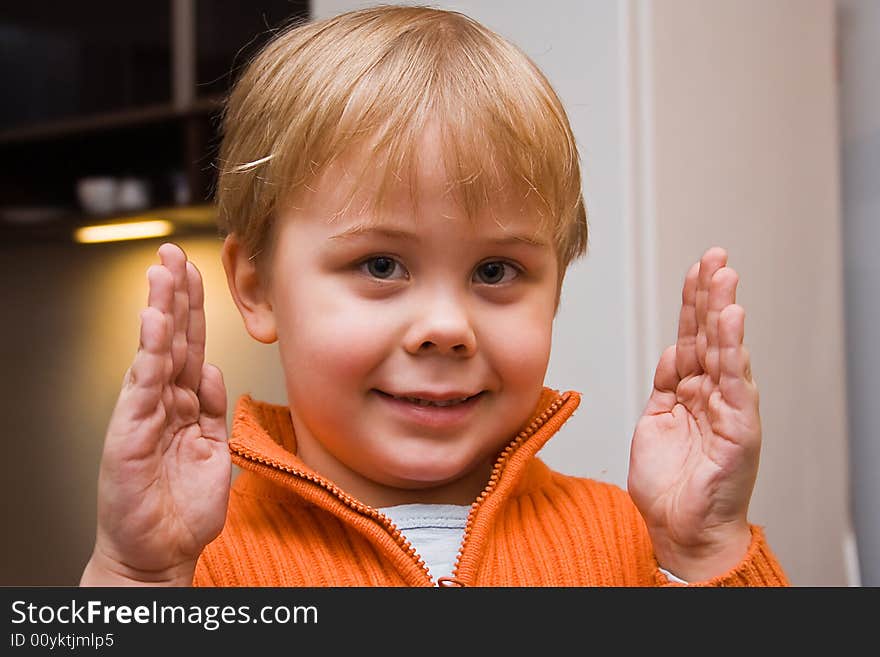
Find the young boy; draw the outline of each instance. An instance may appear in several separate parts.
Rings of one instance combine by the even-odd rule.
[[[377,7],[299,26],[276,37],[250,65],[230,96],[225,118],[217,201],[227,236],[221,253],[230,290],[252,338],[278,344],[286,381],[287,407],[240,398],[227,442],[225,389],[219,369],[204,363],[205,323],[201,275],[175,244],[159,247],[160,265],[149,267],[149,306],[142,312],[141,343],[110,421],[100,472],[96,545],[82,578],[82,585],[393,586],[786,585],[786,578],[760,530],[746,519],[762,441],[757,395],[743,341],[744,311],[734,302],[738,278],[719,247],[708,250],[685,278],[678,341],[661,355],[650,399],[633,435],[628,493],[610,484],[553,473],[534,455],[578,407],[579,395],[542,386],[565,268],[587,249],[587,227],[576,147],[563,107],[546,80],[524,53],[460,13],[413,7]],[[230,457],[243,470],[229,492]]]

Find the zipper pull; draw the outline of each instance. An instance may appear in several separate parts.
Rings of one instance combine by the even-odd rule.
[[[437,586],[441,588],[446,587],[465,587],[466,585],[459,580],[452,577],[440,577],[437,581]]]

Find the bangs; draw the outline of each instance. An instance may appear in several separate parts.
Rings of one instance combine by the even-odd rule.
[[[381,217],[390,194],[404,185],[416,205],[422,139],[427,131],[439,127],[442,163],[447,175],[446,189],[472,220],[483,210],[490,213],[500,194],[524,202],[535,217],[535,232],[549,235],[565,264],[586,250],[586,218],[582,197],[578,153],[563,107],[544,76],[521,50],[462,14],[422,8],[388,7],[344,14],[334,20],[339,33],[331,44],[327,21],[301,26],[276,39],[252,64],[234,91],[227,106],[218,198],[222,220],[234,231],[235,207],[223,200],[248,196],[252,211],[239,232],[256,252],[264,246],[257,241],[276,213],[291,203],[334,163],[355,154],[359,166],[341,213],[351,211],[351,201],[364,184],[378,185],[368,207],[353,210]]]

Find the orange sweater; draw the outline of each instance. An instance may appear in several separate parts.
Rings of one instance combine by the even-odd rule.
[[[431,586],[436,584],[412,546],[385,515],[358,501],[306,466],[296,455],[296,443],[288,407],[255,401],[245,394],[237,404],[229,446],[235,463],[243,469],[233,484],[225,528],[200,556],[193,582],[194,586]],[[657,565],[645,524],[627,493],[614,485],[555,473],[534,455],[575,411],[581,395],[545,388],[534,414],[498,457],[490,480],[471,508],[453,578],[439,582],[445,585],[482,586],[651,586],[670,584]],[[752,527],[753,540],[746,558],[732,571],[703,584],[726,586],[788,585],[787,579],[757,525]]]

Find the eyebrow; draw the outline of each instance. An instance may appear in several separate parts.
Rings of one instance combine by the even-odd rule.
[[[359,224],[329,238],[335,240],[343,240],[369,236],[378,236],[391,239],[406,240],[420,243],[420,237],[414,233],[394,228]],[[515,244],[524,243],[528,245],[539,247],[545,247],[550,246],[547,242],[526,234],[515,233],[502,237],[485,239],[485,241],[497,245]]]

